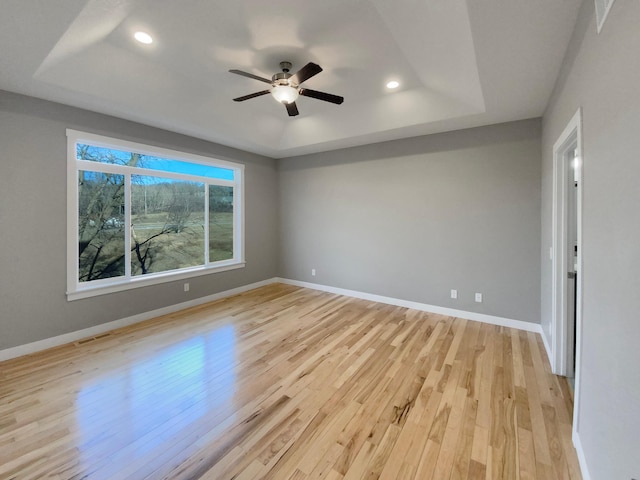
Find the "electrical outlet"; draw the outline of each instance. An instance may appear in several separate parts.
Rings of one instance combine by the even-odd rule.
[[[475,293],[475,302],[480,303],[482,303],[483,299],[482,297],[482,293]]]
[[[188,292],[190,288],[190,284],[187,282],[185,282],[183,288],[184,288],[184,292]]]
[[[451,293],[450,295],[452,299],[457,299],[458,295],[458,294],[457,290],[453,289],[451,289]]]
[[[311,270],[311,274],[312,276],[316,276],[316,269],[314,268],[312,269]]]

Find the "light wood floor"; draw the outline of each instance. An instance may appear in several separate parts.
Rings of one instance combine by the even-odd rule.
[[[277,480],[332,479],[580,479],[579,469],[571,440],[571,415],[565,387],[551,374],[539,335],[289,286],[275,284],[207,305],[114,331],[102,336],[0,364],[0,479],[272,479]]]

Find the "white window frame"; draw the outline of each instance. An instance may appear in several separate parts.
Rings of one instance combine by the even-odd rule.
[[[242,268],[245,266],[244,231],[244,165],[236,163],[138,143],[74,130],[67,128],[67,300],[69,301],[168,282],[181,280],[197,276]],[[205,184],[205,212],[204,265],[136,276],[132,276],[130,262],[125,261],[125,276],[82,282],[78,281],[79,260],[78,253],[78,173],[81,170],[120,174],[125,176],[125,204],[130,205],[130,175],[160,176],[166,178],[200,182]],[[145,155],[234,170],[234,180],[226,180],[134,167],[108,164],[77,159],[77,147],[78,143],[124,151],[136,152]],[[208,191],[209,185],[224,186],[232,186],[234,194],[233,205],[233,246],[234,258],[227,260],[209,263],[209,231],[208,224],[209,198]],[[125,251],[130,253],[131,247],[130,230],[131,226],[129,207],[125,212]]]

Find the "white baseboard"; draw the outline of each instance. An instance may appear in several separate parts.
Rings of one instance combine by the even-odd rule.
[[[275,283],[278,279],[273,278],[239,287],[192,300],[154,310],[80,330],[7,349],[0,350],[0,361],[7,360],[70,343],[86,338],[98,335],[109,331],[168,314],[237,294],[263,286]]]
[[[578,432],[574,430],[572,437],[573,444],[576,450],[577,455],[580,468],[583,480],[591,480],[591,477],[587,467],[586,458],[583,450]]]
[[[347,296],[377,302],[439,314],[456,317],[533,332],[541,334],[548,352],[547,344],[540,325],[523,321],[431,305],[340,288],[276,277],[203,297],[143,313],[50,338],[6,349],[0,351],[0,361],[15,358],[101,334],[111,330],[131,325],[143,321],[213,301],[267,285],[278,282]]]
[[[277,282],[343,295],[366,300],[388,304],[433,313],[456,317],[502,326],[538,333],[542,335],[542,330],[541,325],[529,322],[472,312],[453,309],[389,297],[372,294],[351,290],[283,278],[275,278]]]

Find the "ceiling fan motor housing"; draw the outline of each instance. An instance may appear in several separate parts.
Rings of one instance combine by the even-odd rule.
[[[294,88],[298,86],[289,80],[292,76],[291,74],[286,72],[281,72],[283,73],[277,73],[272,76],[272,82],[274,86],[279,85],[285,85],[294,87]]]

